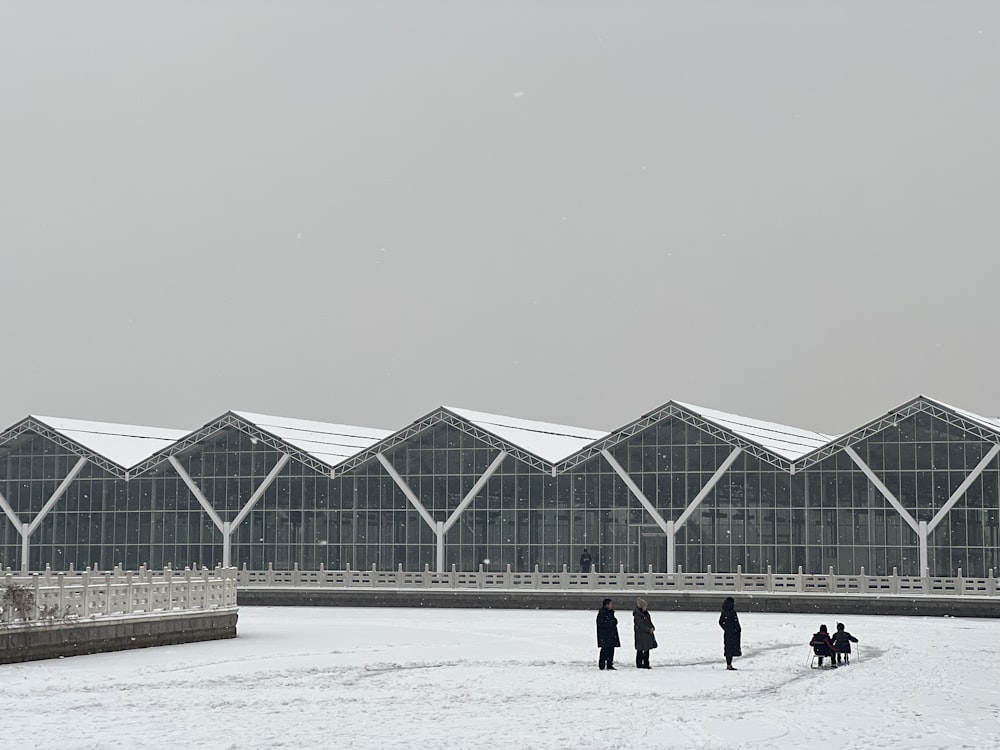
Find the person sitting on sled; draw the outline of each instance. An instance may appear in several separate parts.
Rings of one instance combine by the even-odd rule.
[[[819,631],[813,635],[809,645],[814,648],[814,652],[818,657],[818,663],[821,668],[823,665],[823,658],[827,656],[830,657],[830,666],[836,669],[835,655],[837,651],[830,639],[827,628],[825,624],[821,624]]]
[[[838,665],[842,663],[846,664],[850,664],[851,643],[858,643],[858,639],[846,631],[843,623],[836,623],[837,630],[830,640],[836,650],[836,662]]]

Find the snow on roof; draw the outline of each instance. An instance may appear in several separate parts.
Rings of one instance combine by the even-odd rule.
[[[528,420],[451,407],[444,407],[453,413],[471,422],[482,429],[553,464],[575,453],[591,443],[608,436],[608,432]]]
[[[265,415],[250,412],[234,411],[233,413],[332,467],[340,463],[392,434],[391,431],[373,428],[369,428]]]
[[[763,447],[785,458],[794,460],[834,440],[836,436],[770,422],[757,420],[680,402],[673,402],[688,409],[705,419]]]
[[[76,442],[82,446],[124,468],[130,468],[188,434],[187,431],[173,429],[89,421],[32,415],[33,419],[46,425],[63,436]]]
[[[976,422],[993,430],[1000,432],[1000,418],[996,417],[985,417],[975,413],[944,403],[937,399],[933,399],[925,396],[924,398],[949,409],[960,415],[965,417],[971,421]]]

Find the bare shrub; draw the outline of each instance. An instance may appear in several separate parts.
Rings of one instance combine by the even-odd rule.
[[[11,583],[0,588],[0,607],[2,611],[3,621],[10,622],[17,618],[26,621],[30,619],[35,608],[35,600],[33,590],[27,586]]]

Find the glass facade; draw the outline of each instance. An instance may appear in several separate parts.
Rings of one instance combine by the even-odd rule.
[[[439,524],[450,524],[441,546],[445,567],[552,571],[575,566],[583,547],[590,549],[597,570],[667,570],[668,536],[600,453],[564,472],[542,471],[509,454],[461,513],[457,510],[500,452],[455,425],[442,422],[384,449],[385,458],[421,503],[431,523],[418,510],[376,456],[333,478],[295,459],[295,450],[237,525],[237,517],[284,456],[232,424],[174,455],[221,522],[232,524],[230,564],[251,569],[326,568],[436,569]],[[665,521],[685,520],[674,536],[675,563],[686,571],[761,572],[853,573],[919,575],[921,538],[843,448],[794,473],[743,450],[713,486],[703,492],[736,445],[672,415],[608,447],[610,454]],[[213,566],[223,561],[224,535],[169,461],[127,480],[88,461],[30,535],[28,562],[30,569],[80,567]],[[1000,567],[1000,460],[994,455],[971,482],[966,481],[996,444],[928,411],[916,411],[850,444],[855,452],[916,523],[928,523],[927,554],[930,574],[982,576]],[[0,491],[7,507],[0,528],[0,564],[15,569],[21,568],[22,541],[19,525],[32,523],[82,455],[41,435],[25,433],[0,446]],[[703,500],[687,512],[701,492]]]

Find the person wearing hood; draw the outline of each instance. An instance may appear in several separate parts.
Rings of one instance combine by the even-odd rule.
[[[596,618],[597,636],[597,645],[601,649],[599,659],[599,669],[615,670],[614,663],[614,649],[620,645],[617,623],[612,599],[605,598]]]
[[[733,597],[727,597],[724,601],[718,623],[724,632],[724,654],[726,661],[726,669],[732,671],[737,670],[732,664],[733,657],[742,656],[741,647],[741,627],[735,607],[735,603]]]
[[[833,669],[837,667],[836,660],[837,649],[831,641],[825,624],[821,624],[818,632],[813,635],[809,645],[813,647],[814,653],[818,658],[818,664],[822,669],[823,663],[823,658],[827,656],[830,658],[830,665]]]
[[[635,607],[633,611],[634,627],[634,638],[636,653],[636,668],[651,669],[649,662],[649,650],[656,648],[657,644],[654,634],[655,630],[648,609],[647,602],[642,598],[637,598]]]

